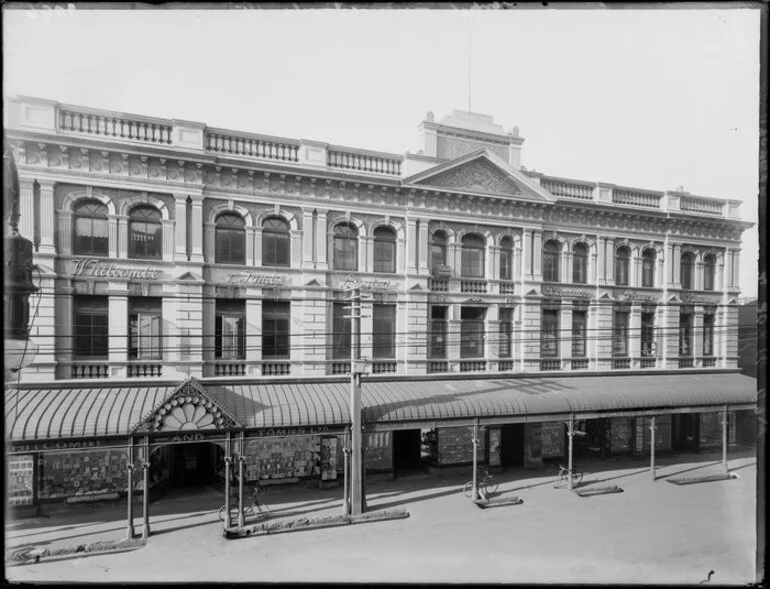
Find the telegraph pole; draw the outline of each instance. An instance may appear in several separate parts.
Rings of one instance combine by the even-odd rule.
[[[350,381],[350,409],[351,413],[350,458],[351,462],[350,475],[350,502],[352,515],[359,515],[363,512],[362,432],[361,405],[361,375],[362,369],[360,359],[360,342],[361,296],[360,289],[351,289],[349,298],[350,304],[351,338]]]

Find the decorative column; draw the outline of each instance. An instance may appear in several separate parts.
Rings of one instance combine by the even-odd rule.
[[[54,255],[56,251],[54,240],[55,209],[54,200],[54,183],[49,181],[39,182],[40,198],[40,236],[39,253]]]
[[[672,251],[672,267],[673,273],[672,288],[681,289],[681,244],[673,244]]]
[[[72,211],[65,209],[57,209],[58,237],[58,250],[61,255],[70,255],[72,250]],[[116,236],[112,232],[116,233],[116,217],[113,215],[108,215],[110,232],[109,237],[110,257],[117,257],[115,248],[117,247]]]
[[[418,220],[409,218],[406,221],[405,263],[406,274],[413,274],[417,273],[419,248],[418,233]]]
[[[560,333],[559,340],[559,356],[563,367],[566,359],[572,358],[572,320],[573,308],[572,301],[564,301],[561,306],[561,310],[559,320]]]
[[[715,283],[715,290],[719,292],[726,292],[725,287],[725,257],[724,252],[717,254],[717,261]]]
[[[456,364],[460,359],[461,329],[461,305],[457,304],[452,304],[448,306],[447,335],[447,359],[450,364],[450,371],[453,371],[453,363]]]
[[[740,248],[736,248],[734,251],[732,271],[731,275],[732,279],[732,286],[731,290],[736,291],[740,290],[739,286],[740,282]]]
[[[303,256],[302,248],[303,244],[303,230],[295,229],[290,230],[290,263],[292,268],[297,268],[301,267]],[[259,248],[260,260],[262,256],[262,228],[258,229],[259,235],[257,235],[257,230],[255,230],[255,253],[254,258],[255,266],[257,261],[256,252],[258,246]],[[257,247],[257,241],[258,240],[259,244]]]
[[[423,274],[428,274],[430,271],[428,264],[430,247],[429,228],[427,219],[421,219],[418,223],[417,239],[418,243],[417,247],[418,253],[418,259],[417,272]]]
[[[108,236],[109,256],[117,259],[119,250],[119,216],[112,214],[108,214]],[[71,215],[67,215],[67,246],[66,253],[70,253],[70,239]],[[60,237],[59,251],[64,254],[66,252],[62,249],[63,241]],[[60,221],[60,227],[62,226]]]
[[[19,219],[18,230],[20,234],[34,243],[35,239],[35,225],[34,202],[34,178],[19,177]]]
[[[641,248],[632,248],[632,260],[631,264],[632,266],[629,278],[630,287],[640,287],[642,283],[641,278]]]
[[[203,247],[201,252],[202,260],[209,264],[214,263],[215,257],[215,223],[211,222],[206,222],[203,226],[203,236],[205,247]],[[191,253],[191,261],[193,260],[193,256]],[[192,251],[195,251],[194,246]]]
[[[630,308],[629,319],[629,356],[632,360],[632,367],[638,367],[638,360],[641,356],[641,319],[642,309],[639,304],[632,304]]]
[[[200,340],[202,344],[202,352],[201,359],[205,365],[212,363],[215,359],[215,345],[216,305],[215,290],[213,286],[205,286],[201,289],[202,297],[202,334]],[[247,324],[246,329],[246,340],[247,350],[251,343],[249,326]],[[204,375],[209,375],[207,369],[204,369]]]
[[[200,263],[204,263],[204,256],[203,239],[204,235],[203,208],[203,195],[190,195],[192,206],[192,217],[190,226],[190,230],[192,234],[190,258],[190,262]],[[213,262],[213,252],[214,248],[213,239],[213,226],[211,232],[211,242],[207,241],[206,246],[210,246],[208,253],[211,258],[210,262]]]
[[[174,194],[175,204],[175,219],[176,221],[175,234],[174,261],[187,261],[187,195]]]
[[[665,254],[663,248],[656,249],[657,254],[655,263],[657,267],[654,274],[653,287],[665,289],[666,288],[665,277]]]
[[[605,273],[605,285],[615,285],[615,277],[614,273],[615,265],[615,240],[611,238],[606,238],[605,242],[606,244]]]
[[[484,278],[487,280],[494,280],[499,279],[499,265],[498,261],[500,248],[494,244],[493,237],[488,237],[485,249],[485,269]]]
[[[522,258],[522,248],[520,239],[514,242],[513,257],[512,280],[517,282],[521,281],[523,277]]]
[[[246,362],[255,365],[262,361],[262,300],[247,295],[246,304],[246,339],[247,343],[246,350]],[[248,295],[257,294],[249,292]]]
[[[693,312],[693,326],[692,335],[693,339],[692,344],[692,354],[694,358],[694,367],[701,367],[703,352],[703,307],[699,305],[695,305]]]
[[[596,252],[592,257],[595,262],[597,269],[595,278],[596,284],[602,285],[606,284],[606,279],[605,264],[607,259],[606,252],[606,245],[607,241],[606,237],[599,236],[597,239]]]
[[[589,285],[595,285],[598,283],[597,266],[597,257],[598,257],[596,244],[593,244],[589,249],[587,268],[587,281]]]
[[[128,258],[128,217],[123,215],[118,215],[116,220],[117,230],[116,258]]]
[[[314,234],[315,230],[314,213],[313,209],[302,208],[303,223],[302,242],[302,261],[301,268],[308,270],[312,270],[314,266],[313,252],[314,248]]]
[[[174,220],[170,219],[164,219],[161,221],[162,227],[162,241],[163,245],[162,260],[172,260],[174,256]]]
[[[108,358],[110,366],[110,377],[115,378],[125,378],[127,373],[126,363],[128,359],[128,331],[129,327],[128,320],[128,303],[127,288],[125,283],[112,283],[108,284],[109,298],[108,306],[109,314],[109,343]]]
[[[562,258],[564,263],[561,266],[561,281],[565,283],[572,283],[573,259],[573,253],[569,250],[567,245],[564,243],[563,250],[563,254]]]
[[[532,265],[532,280],[538,281],[542,281],[542,231],[538,229],[533,231]]]
[[[697,260],[695,264],[694,272],[693,289],[696,290],[704,290],[704,265],[702,260],[703,254],[701,253],[697,256]]]
[[[358,267],[358,272],[371,272],[373,269],[373,237],[366,235],[359,235]]]
[[[181,359],[179,353],[179,343],[177,323],[178,319],[177,314],[177,308],[178,300],[176,292],[172,292],[173,285],[164,285],[162,303],[162,355],[164,366],[164,370],[168,368],[170,363],[175,363]],[[179,366],[174,366],[172,370],[177,371]],[[165,287],[171,287],[168,291]]]
[[[320,270],[324,271],[329,269],[328,256],[328,245],[330,238],[330,233],[327,220],[328,210],[317,211],[315,235],[316,239],[316,270]]]
[[[252,227],[246,227],[245,233],[246,251],[245,262],[247,266],[263,266],[263,231],[262,227]],[[295,245],[294,235],[295,231],[291,231],[290,243],[291,249],[291,254],[293,258],[298,249]]]

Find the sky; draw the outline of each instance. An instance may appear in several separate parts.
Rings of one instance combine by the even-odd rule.
[[[118,2],[109,10],[81,10],[76,3],[65,9],[3,9],[3,95],[28,95],[72,104],[145,115],[202,122],[208,126],[397,153],[422,149],[417,127],[430,109],[439,120],[456,108],[492,115],[507,130],[517,125],[524,139],[521,163],[544,174],[660,190],[684,189],[692,194],[742,200],[741,219],[757,224],[759,119],[759,9],[742,8],[705,9],[696,4],[680,4],[680,9],[628,10],[585,9],[453,10],[399,9],[355,10],[221,8],[133,10]],[[742,296],[757,295],[758,227],[743,232],[740,277]]]

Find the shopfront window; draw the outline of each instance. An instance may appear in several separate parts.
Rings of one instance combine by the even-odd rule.
[[[543,281],[548,282],[559,282],[560,262],[561,245],[558,241],[550,240],[543,245],[542,260],[542,271]]]
[[[374,304],[372,310],[373,326],[372,349],[373,357],[380,359],[390,359],[395,358],[396,311],[396,306],[391,304]]]
[[[573,271],[572,282],[579,284],[587,284],[588,253],[588,248],[585,244],[579,243],[573,247]]]
[[[462,237],[461,268],[461,276],[468,278],[480,278],[484,277],[485,246],[485,241],[483,237],[473,234],[469,234]]]
[[[498,353],[500,358],[512,358],[512,337],[513,315],[513,308],[499,308],[499,351]]]
[[[332,359],[350,359],[351,355],[351,320],[349,317],[351,312],[344,302],[335,302],[333,305],[332,330]]]
[[[559,326],[559,311],[554,309],[543,309],[541,316],[541,347],[540,356],[546,358],[559,356],[559,336],[558,332]]]
[[[262,359],[288,359],[290,355],[290,302],[263,302],[262,309]]]
[[[275,217],[265,219],[262,229],[262,266],[275,266],[288,267],[290,264],[290,226],[285,220]]]
[[[373,265],[373,272],[392,273],[396,272],[396,235],[393,229],[389,227],[377,227],[373,233],[374,238]]]
[[[74,355],[76,359],[107,359],[110,347],[109,336],[109,309],[108,296],[74,296],[73,301],[73,319]]]
[[[446,358],[447,344],[447,321],[448,307],[444,306],[432,306],[430,309],[430,316],[429,357],[433,359],[441,359]]]
[[[462,307],[461,312],[461,347],[460,345],[461,358],[484,358],[484,321],[486,312],[486,308],[474,307]]]
[[[500,280],[512,280],[513,276],[512,263],[513,265],[513,241],[511,237],[507,236],[501,240],[500,251]]]
[[[132,209],[129,216],[129,257],[141,259],[162,259],[162,234],[161,213],[152,206],[140,205]]]
[[[615,255],[615,285],[628,286],[629,284],[629,271],[630,249],[625,246],[617,248]]]
[[[587,324],[587,312],[584,310],[573,310],[572,317],[572,358],[581,358],[586,357],[587,353],[586,348]]]
[[[656,254],[655,250],[647,248],[643,253],[642,258],[642,286],[651,288],[655,286],[655,272]]]
[[[358,231],[355,226],[345,223],[335,225],[333,240],[333,265],[335,270],[354,271],[358,270]]]
[[[73,213],[73,253],[80,255],[109,256],[109,241],[108,210],[106,206],[98,201],[80,201],[74,208]]]
[[[238,264],[245,264],[245,245],[246,240],[245,233],[245,223],[242,217],[235,213],[221,213],[216,219],[215,236],[215,260],[217,263]]]
[[[215,358],[229,360],[246,358],[245,307],[245,300],[235,300],[217,299],[216,304],[215,333]]]
[[[162,358],[162,303],[160,298],[148,297],[130,297],[129,302],[129,358],[145,360]]]

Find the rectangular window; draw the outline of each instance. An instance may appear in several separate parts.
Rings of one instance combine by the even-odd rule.
[[[548,282],[559,282],[560,280],[558,275],[559,269],[559,253],[544,252],[542,258],[543,267],[542,270],[543,281]]]
[[[511,250],[504,250],[506,249],[500,251],[500,280],[512,280],[512,254]]]
[[[333,305],[332,330],[332,359],[350,359],[351,355],[351,318],[350,320],[351,311],[343,302],[335,302]]]
[[[650,259],[644,258],[642,262],[642,286],[651,288],[654,287],[654,273],[655,259]]]
[[[616,285],[626,286],[629,284],[628,275],[628,270],[629,262],[628,257],[620,256],[616,256],[615,261],[615,281]]]
[[[715,314],[703,314],[703,356],[711,357],[715,355],[714,348],[714,338]]]
[[[628,310],[616,310],[614,314],[613,331],[613,356],[618,357],[628,357],[629,353],[628,343],[629,345],[629,318],[630,314]]]
[[[107,359],[109,351],[109,308],[108,297],[100,296],[75,296],[73,302],[73,322],[74,354],[75,358]]]
[[[499,311],[499,358],[512,358],[512,328],[513,308],[501,308]]]
[[[641,357],[648,357],[655,356],[654,328],[655,318],[655,312],[643,312],[641,315]]]
[[[573,310],[572,317],[572,358],[581,358],[587,356],[586,347],[587,321],[587,312],[583,311]]]
[[[587,255],[575,255],[573,255],[573,273],[572,282],[578,284],[587,284]]]
[[[162,359],[162,302],[160,298],[146,297],[139,298],[131,297],[129,301],[129,359]]]
[[[429,357],[435,359],[446,358],[447,346],[447,321],[448,307],[444,306],[432,306],[430,310],[430,320],[429,353]]]
[[[288,359],[290,355],[290,304],[286,302],[263,302],[262,309],[262,359]]]
[[[683,357],[690,357],[693,355],[692,340],[693,320],[692,309],[684,308],[680,311],[679,330],[679,355]]]
[[[463,307],[461,310],[461,358],[484,358],[484,321],[486,309],[477,307]]]
[[[558,333],[559,327],[559,311],[554,309],[543,309],[541,317],[541,357],[559,357],[559,352],[558,348],[559,344],[559,337]]]
[[[469,278],[484,278],[484,250],[479,248],[463,247],[461,253],[461,276]]]
[[[395,253],[396,245],[395,241],[379,240],[375,238],[373,252],[373,272],[394,273],[396,270],[396,262]]]
[[[372,339],[373,345],[373,358],[386,358],[390,359],[395,358],[396,309],[396,305],[377,304],[373,304],[373,335]]]
[[[245,300],[236,300],[218,299],[216,303],[215,336],[215,358],[220,359],[245,359],[246,355],[245,310]]]

